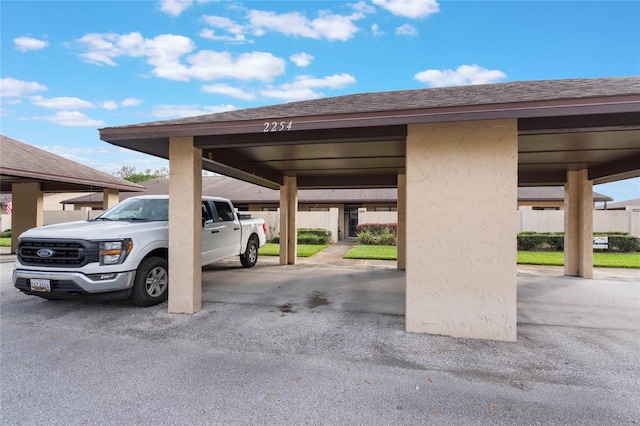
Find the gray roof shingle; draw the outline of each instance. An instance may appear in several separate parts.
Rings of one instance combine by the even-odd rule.
[[[83,190],[88,190],[92,187],[97,188],[108,188],[129,191],[139,191],[144,188],[133,183],[50,153],[35,147],[0,134],[0,173],[3,177],[26,178],[45,181],[67,183],[86,186]]]
[[[121,128],[157,125],[190,124],[292,117],[362,113],[471,106],[559,100],[564,99],[582,99],[596,97],[634,95],[640,94],[640,77],[520,81],[492,84],[474,85],[394,91],[363,93],[296,102],[175,119],[115,127]]]

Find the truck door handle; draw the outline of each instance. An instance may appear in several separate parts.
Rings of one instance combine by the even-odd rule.
[[[237,227],[234,227],[234,230],[238,230],[241,228]]]
[[[221,232],[217,229],[213,229],[215,230],[211,230],[212,235],[213,233],[217,233]]]

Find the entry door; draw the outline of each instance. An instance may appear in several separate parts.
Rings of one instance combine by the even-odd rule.
[[[357,237],[358,213],[358,207],[349,207],[346,212],[348,225],[348,230],[347,237]]]

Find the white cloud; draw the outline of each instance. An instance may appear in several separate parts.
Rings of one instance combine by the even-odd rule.
[[[195,49],[195,45],[189,38],[170,34],[166,34],[158,36],[153,39],[147,41],[147,48],[145,53],[148,63],[154,66],[153,74],[159,77],[169,78],[167,79],[185,81],[189,80],[190,74],[189,70],[179,62],[181,56]]]
[[[207,39],[224,41],[241,42],[247,41],[245,37],[246,28],[242,25],[237,23],[226,17],[216,16],[206,16],[202,18],[206,24],[214,29],[204,29],[200,32],[200,36]],[[231,35],[217,35],[215,29],[220,29],[225,31]]]
[[[371,33],[375,36],[379,36],[384,34],[384,32],[379,28],[378,24],[373,24],[371,27]]]
[[[177,17],[183,13],[184,11],[192,6],[194,2],[193,0],[159,0],[160,10],[165,13],[172,16]],[[197,0],[196,2],[200,4],[204,4],[213,1],[220,1],[218,0]]]
[[[262,96],[286,101],[287,102],[317,99],[323,97],[323,95],[312,90],[307,88],[292,89],[270,88],[261,91]]]
[[[323,98],[323,94],[314,90],[323,88],[334,89],[343,88],[350,84],[354,84],[357,80],[349,74],[337,74],[321,78],[315,78],[311,76],[299,76],[293,82],[280,85],[276,87],[270,87],[260,92],[263,96],[271,98],[280,99],[288,101],[293,101]]]
[[[214,84],[212,85],[204,85],[202,88],[202,92],[212,94],[221,94],[240,99],[248,100],[252,100],[256,98],[256,94],[242,90],[231,86],[226,84]]]
[[[416,36],[418,35],[418,31],[411,25],[409,24],[405,24],[395,29],[397,35]]]
[[[376,13],[376,9],[372,6],[364,1],[361,1],[357,3],[352,5],[352,9],[357,12],[363,14],[371,14]]]
[[[223,78],[234,78],[242,80],[249,80],[270,81],[274,78],[285,73],[285,61],[266,52],[253,52],[241,54],[235,58],[228,52],[202,51],[186,59],[192,65],[189,69],[189,74],[195,78],[206,81]]]
[[[86,115],[77,111],[61,111],[49,116],[32,117],[35,119],[46,121],[64,126],[75,127],[97,127],[105,125],[105,122],[101,120],[96,120],[92,119]]]
[[[50,109],[69,110],[73,110],[90,108],[94,108],[96,106],[91,102],[74,97],[67,97],[45,98],[41,96],[30,97],[31,102],[35,105]]]
[[[345,41],[353,37],[359,29],[353,22],[364,17],[362,13],[355,13],[351,15],[337,15],[326,12],[320,12],[318,18],[310,20],[305,16],[297,12],[293,12],[284,14],[277,14],[273,12],[254,10],[248,11],[248,18],[253,29],[253,34],[257,36],[264,35],[267,30],[275,31],[290,36],[296,36],[315,39],[324,39],[332,41]]]
[[[165,13],[176,17],[180,15],[183,11],[187,9],[192,5],[193,1],[191,0],[160,0],[160,10]]]
[[[141,105],[142,101],[141,99],[133,98],[127,98],[127,99],[122,100],[120,104],[125,107],[129,107]]]
[[[19,80],[9,77],[0,79],[0,97],[4,98],[15,97],[19,97],[31,93],[48,90],[47,87],[36,82],[30,82]]]
[[[152,110],[152,115],[159,118],[175,118],[188,117],[207,114],[229,111],[237,109],[232,105],[207,106],[193,105],[159,105]]]
[[[372,0],[374,4],[390,12],[395,15],[413,19],[418,18],[423,18],[435,13],[439,12],[439,3],[435,0]]]
[[[200,37],[216,41],[223,41],[239,43],[250,42],[245,38],[244,34],[239,34],[234,36],[224,35],[218,35],[214,30],[210,29],[204,29],[199,32]]]
[[[110,100],[105,101],[101,102],[100,106],[105,109],[110,110],[114,110],[118,109],[119,105],[118,102]]]
[[[311,63],[314,58],[313,56],[307,53],[303,52],[299,53],[297,53],[290,56],[290,60],[300,67],[307,67]]]
[[[139,33],[132,33],[123,35],[91,33],[82,37],[79,42],[87,48],[87,52],[80,54],[82,58],[91,63],[116,66],[115,58],[124,57],[144,57],[146,62],[153,66],[152,73],[157,77],[180,81],[188,81],[193,77],[204,81],[222,78],[236,78],[242,80],[250,80],[269,81],[285,72],[285,61],[267,52],[256,52],[244,53],[234,58],[231,53],[203,50],[184,58],[183,63],[183,56],[195,50],[195,44],[187,37],[169,34],[158,35],[152,39],[146,39]]]
[[[35,38],[24,36],[13,39],[13,41],[17,49],[24,52],[34,50],[40,50],[48,46],[49,44],[48,42],[43,40],[39,40]]]
[[[122,35],[111,33],[106,34],[92,33],[85,35],[77,41],[88,50],[80,55],[86,62],[102,65],[116,66],[117,64],[114,59],[121,57],[144,57],[147,63],[154,66],[153,73],[158,76],[174,80],[181,80],[185,81],[189,79],[189,71],[178,62],[182,56],[194,50],[195,46],[191,39],[183,36],[167,34],[157,36],[152,39],[146,39],[139,33],[135,32]]]
[[[427,84],[432,87],[438,87],[464,85],[481,84],[494,83],[507,77],[506,74],[498,70],[488,70],[477,65],[463,65],[454,70],[426,70],[415,74],[414,78],[418,81]]]
[[[315,78],[311,76],[300,76],[295,79],[293,83],[289,83],[281,85],[282,88],[320,88],[324,87],[332,89],[341,88],[356,82],[355,78],[349,74],[335,74],[335,75],[319,78]]]

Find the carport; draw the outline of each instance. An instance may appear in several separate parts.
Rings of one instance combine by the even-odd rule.
[[[406,331],[508,341],[516,340],[516,211],[518,186],[565,185],[565,275],[592,277],[592,185],[640,176],[640,77],[622,78],[534,81],[349,95],[172,120],[100,129],[101,140],[170,160],[170,279],[169,312],[194,313],[201,309],[200,224],[201,169],[208,170],[280,190],[281,265],[296,263],[296,228],[297,190],[301,188],[339,188],[398,187],[398,268],[406,270]]]
[[[0,192],[11,192],[13,205],[11,251],[16,252],[19,235],[28,229],[43,225],[43,194],[49,192],[92,192],[101,189],[104,194],[103,209],[110,208],[119,202],[119,191],[143,191],[144,187],[110,175],[5,136],[0,134],[0,145],[2,154],[0,158]]]

